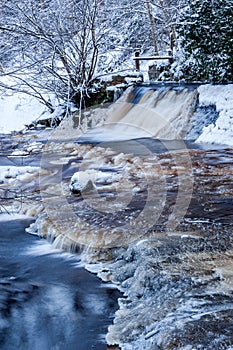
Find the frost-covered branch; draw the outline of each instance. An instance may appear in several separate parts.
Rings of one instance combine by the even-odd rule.
[[[19,90],[24,91],[32,95],[37,95],[43,100],[42,94],[51,94],[53,90],[58,96],[66,102],[67,96],[67,92],[69,89],[69,96],[75,104],[79,104],[80,92],[88,88],[95,72],[99,53],[98,47],[102,34],[99,27],[97,32],[98,13],[100,2],[97,0],[65,0],[61,2],[56,0],[41,3],[33,0],[28,1],[24,0],[19,3],[15,0],[2,0],[2,11],[0,17],[0,31],[2,38],[2,43],[0,47],[0,57],[4,72],[0,77],[9,76],[20,82]],[[39,88],[38,80],[43,84],[43,91],[34,92]],[[7,86],[6,79],[4,79],[4,86]],[[9,78],[9,82],[13,81]]]

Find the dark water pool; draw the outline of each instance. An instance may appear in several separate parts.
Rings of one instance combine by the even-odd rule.
[[[106,334],[108,325],[111,324],[114,313],[117,308],[117,299],[119,293],[100,282],[96,276],[89,273],[78,265],[78,258],[58,251],[51,251],[47,243],[34,236],[28,235],[24,229],[31,223],[27,220],[0,221],[0,350],[42,350],[89,350],[93,349],[102,350],[107,348],[104,335]]]

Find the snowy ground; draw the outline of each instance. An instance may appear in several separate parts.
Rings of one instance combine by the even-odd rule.
[[[25,124],[29,124],[40,116],[45,110],[45,106],[41,104],[38,100],[25,94],[19,93],[9,93],[6,95],[0,95],[0,109],[1,113],[0,118],[0,133],[9,133],[13,131],[19,131],[25,128]]]

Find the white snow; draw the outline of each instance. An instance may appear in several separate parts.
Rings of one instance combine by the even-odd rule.
[[[219,116],[215,124],[212,124],[207,127],[204,127],[202,133],[196,141],[197,142],[204,142],[216,144],[223,144],[233,146],[233,84],[229,84],[225,85],[203,85],[198,88],[200,105],[205,106],[211,105],[215,105],[216,109],[219,113]]]
[[[70,183],[70,190],[73,191],[88,191],[97,187],[95,186],[99,184],[104,185],[108,185],[114,183],[114,181],[118,180],[122,176],[118,173],[112,172],[104,172],[92,169],[88,169],[84,171],[75,172],[72,177]]]
[[[73,191],[86,191],[90,190],[94,188],[94,184],[93,184],[95,176],[95,171],[93,170],[88,170],[86,171],[81,171],[77,172],[72,176],[70,184],[70,190]]]
[[[15,93],[8,93],[0,96],[0,133],[9,133],[13,131],[19,131],[25,128],[25,124],[30,124],[34,120],[38,118],[46,109],[44,105],[40,103],[37,99],[28,95],[21,93],[13,92]]]
[[[0,183],[9,183],[13,182],[16,179],[20,181],[27,181],[30,176],[36,173],[38,173],[40,168],[39,167],[25,166],[21,167],[17,166],[0,166]]]

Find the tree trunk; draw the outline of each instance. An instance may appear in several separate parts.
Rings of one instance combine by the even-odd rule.
[[[157,55],[158,55],[157,38],[155,30],[155,27],[153,17],[151,12],[151,8],[149,2],[149,0],[146,0],[145,2],[146,4],[148,15],[150,23],[152,36],[153,43],[154,49],[154,54]]]
[[[170,43],[170,48],[172,52],[175,45],[176,46],[177,41],[175,28],[172,22],[171,9],[171,4],[170,0],[167,1],[167,10],[164,5],[164,1],[163,0],[159,0],[159,3],[161,8],[163,12],[166,23],[169,23],[170,27],[170,36],[171,34]]]

